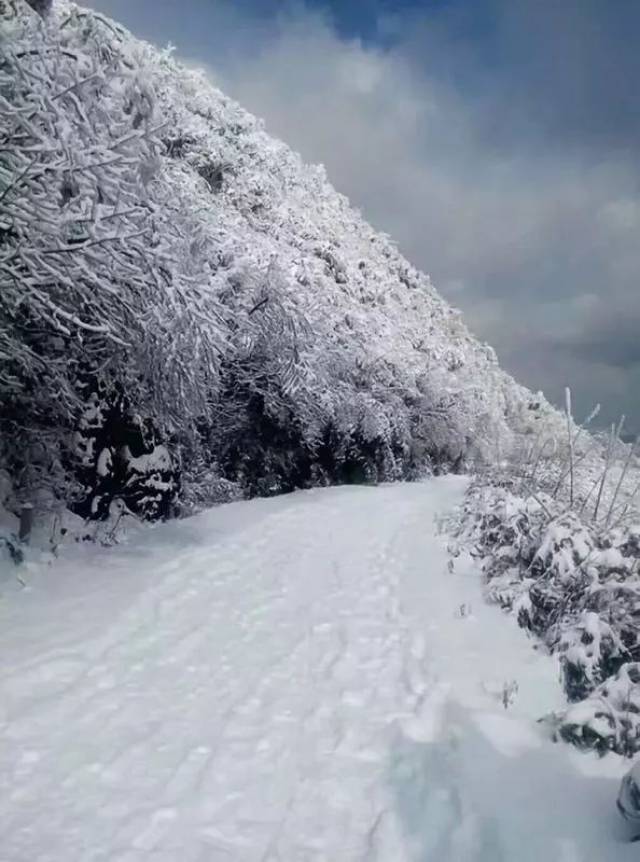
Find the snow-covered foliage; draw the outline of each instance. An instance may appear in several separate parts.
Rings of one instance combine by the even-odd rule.
[[[15,563],[21,562],[23,558],[23,551],[21,547],[19,523],[18,517],[10,511],[12,494],[13,490],[11,481],[6,473],[0,471],[0,558],[8,558]]]
[[[22,9],[6,26],[0,70],[0,106],[3,116],[3,157],[0,166],[0,419],[6,462],[23,497],[30,498],[44,482],[72,499],[83,499],[95,489],[82,473],[88,460],[104,478],[107,461],[102,452],[85,446],[81,458],[76,444],[89,424],[97,425],[120,450],[130,438],[142,443],[137,427],[145,420],[161,433],[184,429],[204,411],[216,373],[221,336],[218,304],[206,283],[207,262],[193,250],[193,226],[186,207],[172,213],[176,193],[162,171],[157,125],[162,125],[152,87],[138,74],[135,45],[113,44],[118,32],[87,13],[63,8],[45,21]]]
[[[183,496],[186,508],[237,492],[260,494],[324,483],[413,477],[473,460],[492,460],[538,417],[556,415],[500,371],[492,349],[477,342],[424,276],[405,261],[388,238],[375,232],[329,184],[322,167],[307,167],[283,144],[267,136],[260,122],[212,87],[203,74],[181,67],[170,55],[138,41],[113,22],[61,0],[41,16],[19,1],[5,5],[0,85],[3,124],[0,175],[0,460],[10,472],[20,499],[30,500],[43,485],[87,517],[103,517],[116,497],[145,518],[169,515]]]
[[[558,732],[562,738],[581,748],[595,749],[602,754],[612,750],[627,755],[632,755],[640,751],[640,665],[636,662],[628,662],[621,667],[618,672],[595,689],[588,698],[570,707],[562,717]]]
[[[525,498],[502,486],[476,482],[469,491],[462,516],[461,536],[471,541],[484,571],[488,599],[517,614],[518,622],[541,638],[548,648],[559,656],[565,693],[574,706],[551,720],[560,736],[580,746],[629,754],[640,751],[640,735],[637,731],[640,697],[640,582],[638,571],[640,556],[640,526],[631,520],[614,527],[589,521],[543,492]]]

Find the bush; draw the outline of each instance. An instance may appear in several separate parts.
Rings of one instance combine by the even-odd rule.
[[[583,522],[577,513],[565,510],[547,494],[521,498],[505,487],[476,482],[469,490],[462,515],[460,536],[472,542],[473,552],[481,561],[488,599],[517,614],[519,624],[538,635],[550,651],[559,655],[564,690],[573,707],[551,718],[559,736],[579,746],[628,754],[640,751],[640,736],[636,733],[639,701],[640,661],[640,581],[637,577],[640,529],[632,524],[610,528]]]
[[[612,676],[599,686],[585,699],[570,708],[559,717],[558,735],[564,740],[583,749],[593,749],[602,755],[611,750],[625,756],[631,756],[640,752],[640,664],[634,662],[625,664]]]

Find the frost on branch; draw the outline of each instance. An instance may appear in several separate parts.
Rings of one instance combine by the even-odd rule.
[[[5,457],[27,496],[41,482],[51,482],[68,498],[72,456],[67,443],[97,388],[117,390],[161,432],[203,411],[221,340],[213,299],[202,300],[200,263],[196,255],[186,253],[192,238],[190,221],[165,203],[174,197],[160,171],[158,128],[162,123],[157,115],[153,89],[136,68],[136,57],[98,20],[72,9],[66,21],[37,24],[28,12],[17,17],[0,66],[0,110],[4,119],[0,168],[0,428],[3,438],[16,441]],[[33,448],[44,448],[47,457],[34,458]]]
[[[28,501],[44,485],[86,517],[102,517],[116,496],[137,513],[154,518],[238,493],[261,494],[327,483],[413,478],[495,458],[528,417],[529,394],[501,372],[490,349],[478,343],[424,277],[406,262],[387,237],[375,233],[329,184],[322,168],[305,166],[285,145],[268,136],[262,124],[211,86],[202,73],[182,68],[170,55],[139,42],[106,18],[59,0],[44,20],[22,4],[11,22],[0,65],[0,111],[3,117],[0,174],[0,461],[10,472],[18,494]],[[171,463],[159,471],[148,459],[161,446]]]
[[[588,698],[571,707],[563,714],[557,717],[560,737],[580,748],[594,749],[602,755],[611,750],[627,756],[637,754],[640,750],[640,664],[634,662],[624,664],[615,675],[608,679],[592,692]]]
[[[472,540],[475,554],[480,558],[485,575],[487,596],[515,613],[520,624],[537,635],[549,650],[558,654],[564,689],[572,707],[548,719],[559,737],[585,748],[629,754],[640,752],[640,672],[640,580],[637,573],[640,558],[639,527],[632,522],[612,528],[582,521],[576,512],[568,511],[542,492],[534,497],[520,497],[507,489],[475,483],[468,495],[465,506],[462,535]]]

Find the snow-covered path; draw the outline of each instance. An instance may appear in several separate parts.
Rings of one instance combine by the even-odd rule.
[[[449,573],[444,540],[435,521],[460,500],[465,482],[451,477],[415,485],[329,489],[222,507],[187,521],[163,525],[112,551],[85,551],[43,573],[31,574],[27,590],[3,589],[0,606],[0,862],[214,862],[218,860],[434,862],[526,862],[636,859],[638,846],[625,844],[613,809],[620,763],[604,766],[542,740],[534,719],[560,703],[555,668],[501,612],[482,604],[478,576],[463,557]]]

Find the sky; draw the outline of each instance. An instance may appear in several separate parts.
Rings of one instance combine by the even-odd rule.
[[[601,402],[600,422],[607,423],[626,413],[628,433],[640,433],[640,56],[640,1],[627,0],[268,0],[89,0],[90,4],[124,23],[133,33],[162,46],[172,43],[183,60],[207,69],[214,83],[266,122],[267,129],[312,162],[323,163],[334,186],[349,197],[373,226],[391,235],[408,259],[429,274],[444,298],[461,309],[471,330],[496,348],[502,365],[522,382],[560,403],[565,386],[571,386],[577,419]]]

